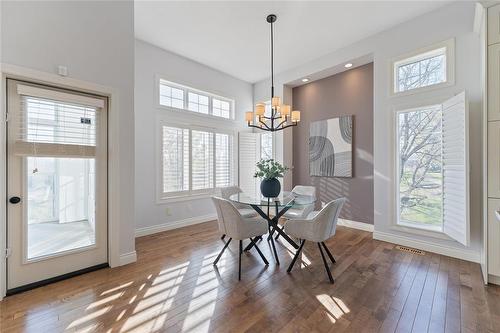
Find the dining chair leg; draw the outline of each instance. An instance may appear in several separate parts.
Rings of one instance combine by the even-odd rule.
[[[239,267],[238,276],[238,280],[241,280],[241,258],[243,250],[243,244],[241,239],[239,242],[239,263],[238,261]]]
[[[223,240],[224,240],[224,239],[226,235],[224,234],[223,234],[220,239]]]
[[[290,273],[293,268],[294,265],[297,259],[301,253],[303,247],[305,243],[305,240],[302,240],[300,245],[287,270],[288,273]]]
[[[223,253],[225,251],[232,239],[233,238],[229,238],[229,239],[225,244],[221,251],[213,263],[214,266],[217,265],[217,264]]]
[[[333,256],[329,250],[324,242],[321,242],[321,243],[323,246],[326,252],[333,264],[337,263],[336,262],[335,258]]]
[[[280,265],[280,264],[277,252],[275,245],[274,239],[275,238],[271,237],[271,242],[275,258],[277,266],[278,265]]]
[[[319,250],[321,254],[322,259],[326,270],[330,281],[333,285],[334,281],[334,280],[331,274],[330,268],[329,267],[324,254],[321,247],[320,243],[317,243]]]
[[[266,266],[269,265],[269,264],[267,260],[263,254],[260,249],[257,245],[255,240],[251,238],[250,239],[250,240],[253,244],[258,253],[264,262]]]

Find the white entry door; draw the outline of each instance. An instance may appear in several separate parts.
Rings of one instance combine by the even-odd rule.
[[[43,284],[59,277],[101,266],[107,263],[107,98],[8,79],[7,84],[7,110],[8,114],[7,131],[7,193],[8,197],[7,230],[8,255],[7,260],[7,288],[10,293]]]

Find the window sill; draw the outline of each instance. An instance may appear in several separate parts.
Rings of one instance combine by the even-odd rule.
[[[399,97],[412,95],[422,93],[428,92],[442,88],[453,86],[455,82],[450,80],[448,81],[442,82],[440,83],[422,87],[411,89],[410,90],[394,92],[395,91],[391,90],[390,97]]]
[[[163,110],[171,112],[175,114],[182,115],[190,117],[196,117],[202,119],[210,119],[218,121],[229,122],[234,123],[237,121],[233,118],[227,118],[210,114],[208,114],[192,111],[191,110],[172,107],[166,106],[159,103],[158,102],[157,107],[157,108]]]
[[[444,233],[440,227],[424,226],[416,225],[411,223],[405,222],[400,222],[397,224],[392,226],[391,229],[396,231],[414,234],[427,237],[431,237],[444,240],[452,240]]]
[[[214,191],[210,192],[208,192],[197,194],[191,194],[182,195],[167,197],[162,197],[157,199],[157,205],[161,205],[170,203],[181,202],[196,200],[205,199],[209,198],[215,195]]]

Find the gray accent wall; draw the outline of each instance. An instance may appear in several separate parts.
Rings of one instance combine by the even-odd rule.
[[[316,187],[320,202],[326,202],[341,197],[346,197],[347,201],[339,217],[346,219],[370,224],[374,224],[373,157],[373,62],[305,85],[293,88],[293,110],[301,110],[302,119],[299,126],[293,128],[293,185],[312,185]],[[309,130],[310,122],[338,117],[353,114],[353,178],[323,177],[310,176],[309,169]]]

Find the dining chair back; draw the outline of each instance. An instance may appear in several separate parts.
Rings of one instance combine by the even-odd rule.
[[[216,209],[218,226],[219,232],[223,235],[227,234],[226,233],[225,227],[222,214],[220,207],[219,200],[216,200],[216,197],[212,197],[212,200],[214,205]]]
[[[229,199],[231,195],[237,194],[242,192],[242,190],[237,186],[227,186],[229,187],[224,187],[220,188],[221,197],[225,199]]]

